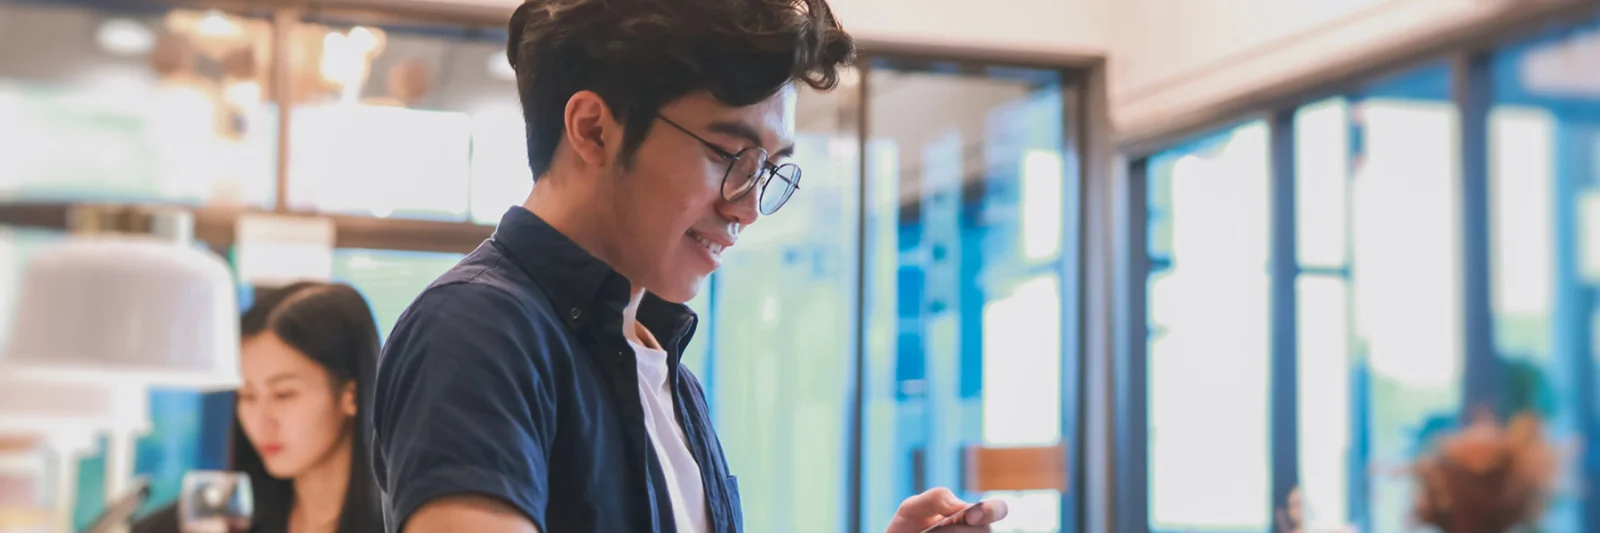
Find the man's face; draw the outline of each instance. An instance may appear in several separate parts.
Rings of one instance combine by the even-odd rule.
[[[693,299],[707,276],[721,264],[721,254],[735,244],[741,232],[758,219],[759,186],[732,202],[725,200],[721,188],[731,162],[720,153],[750,155],[749,148],[765,149],[770,163],[782,164],[793,152],[795,90],[787,88],[764,101],[744,108],[727,107],[706,92],[692,94],[663,107],[628,168],[618,167],[616,178],[611,181],[616,234],[610,254],[615,267],[632,281],[666,300],[681,303]]]

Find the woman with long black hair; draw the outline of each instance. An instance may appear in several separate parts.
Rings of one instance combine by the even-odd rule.
[[[363,533],[383,531],[379,494],[371,472],[366,435],[369,427],[366,410],[379,354],[379,337],[370,307],[354,288],[341,284],[305,282],[262,294],[241,320],[241,372],[244,382],[238,393],[232,444],[232,469],[249,474],[255,499],[251,533]],[[175,507],[157,512],[134,527],[134,533],[166,533],[180,530]]]

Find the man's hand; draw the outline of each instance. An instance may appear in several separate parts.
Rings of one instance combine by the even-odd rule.
[[[950,515],[966,508],[970,504],[956,497],[948,488],[936,488],[904,500],[885,533],[919,533]],[[979,533],[991,531],[990,525],[1006,517],[1008,509],[1005,503],[1000,501],[987,501],[971,509],[953,525],[935,531],[942,533]]]

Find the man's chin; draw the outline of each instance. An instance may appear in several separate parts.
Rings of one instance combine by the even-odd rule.
[[[664,283],[661,287],[650,289],[650,293],[665,301],[678,304],[686,304],[699,295],[710,273],[690,279],[674,283]]]

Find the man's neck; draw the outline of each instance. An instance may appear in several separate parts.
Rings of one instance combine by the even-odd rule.
[[[594,217],[591,202],[573,201],[571,191],[562,190],[566,185],[547,177],[536,184],[522,206],[570,240],[584,251],[615,268],[615,264],[608,253],[609,241],[604,236],[608,228],[602,226],[604,217]]]
[[[546,182],[535,186],[523,206],[588,253],[609,265],[615,266],[607,257],[605,240],[596,226],[577,206],[583,202],[566,201],[558,197],[562,184],[549,182],[547,177]],[[654,336],[637,322],[637,314],[645,292],[643,287],[633,285],[630,290],[630,300],[623,313],[623,334],[629,341],[652,348],[661,349]]]

